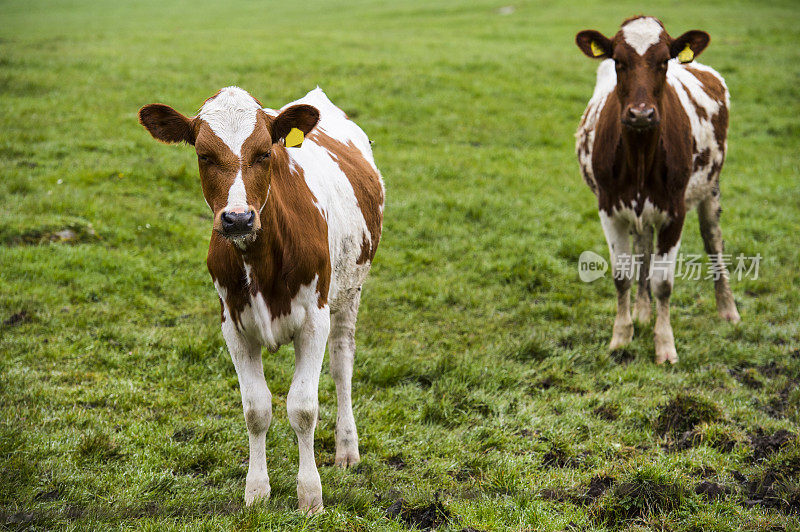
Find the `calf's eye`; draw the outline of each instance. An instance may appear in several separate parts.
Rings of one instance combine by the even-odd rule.
[[[255,157],[255,161],[260,163],[264,161],[269,158],[270,154],[270,151],[259,154]]]

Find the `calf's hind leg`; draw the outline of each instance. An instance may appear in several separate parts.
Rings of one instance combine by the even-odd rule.
[[[740,322],[740,318],[729,283],[729,275],[723,257],[723,242],[720,224],[720,217],[721,211],[718,188],[715,188],[712,194],[698,205],[698,214],[700,230],[704,243],[705,250],[713,264],[715,273],[715,291],[717,310],[720,317],[734,323]]]
[[[680,247],[680,240],[684,219],[677,217],[658,230],[657,253],[653,258],[651,281],[656,302],[656,321],[654,331],[656,363],[662,365],[666,360],[673,364],[678,360],[670,318],[670,299],[674,283],[674,278],[677,255]]]
[[[346,467],[358,463],[360,459],[358,444],[358,437],[352,407],[351,386],[355,348],[355,327],[360,300],[361,290],[359,287],[352,298],[331,314],[331,330],[328,342],[330,357],[330,371],[336,386],[337,394],[337,417],[335,433],[336,439],[336,449],[335,466]]]

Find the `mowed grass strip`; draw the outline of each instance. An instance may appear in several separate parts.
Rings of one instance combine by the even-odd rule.
[[[511,15],[496,2],[439,2],[168,3],[32,2],[0,5],[0,469],[0,526],[52,528],[392,530],[436,525],[439,530],[612,529],[638,525],[675,530],[796,529],[800,499],[800,392],[799,271],[800,171],[800,13],[793,2],[617,3],[600,2],[515,3]],[[233,83],[247,89],[267,106],[280,107],[318,85],[369,133],[387,188],[384,235],[363,298],[358,327],[354,395],[363,462],[349,471],[334,469],[335,390],[327,369],[321,381],[316,449],[327,513],[310,519],[295,512],[296,443],[284,411],[294,358],[291,346],[263,358],[276,416],[266,439],[273,499],[256,509],[242,508],[247,442],[236,377],[219,332],[219,307],[204,264],[210,225],[191,148],[156,145],[135,119],[140,105],[165,102],[188,114],[218,89]],[[658,16],[675,35],[694,28],[709,31],[713,42],[699,59],[722,72],[733,96],[728,156],[722,175],[723,230],[729,254],[762,255],[758,279],[731,282],[744,321],[735,327],[716,318],[712,281],[677,280],[671,313],[681,363],[672,369],[653,365],[652,327],[643,327],[626,351],[608,354],[615,293],[609,278],[584,285],[577,277],[577,258],[584,249],[607,254],[593,196],[580,178],[573,151],[575,128],[593,89],[596,64],[584,57],[572,42],[578,30],[593,28],[612,35],[624,18],[642,12]],[[684,231],[683,252],[702,254],[695,213]]]

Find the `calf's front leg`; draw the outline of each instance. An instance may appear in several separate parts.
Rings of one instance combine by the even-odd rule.
[[[618,218],[610,217],[605,212],[600,211],[601,222],[609,248],[614,283],[617,291],[617,313],[614,324],[612,338],[609,347],[611,351],[623,347],[631,342],[633,335],[633,324],[630,311],[630,289],[635,269],[634,258],[631,254],[631,242],[628,223]]]
[[[302,512],[317,513],[323,511],[322,493],[320,477],[316,466],[314,452],[314,433],[318,416],[318,386],[325,348],[330,328],[330,313],[329,306],[320,309],[315,307],[309,311],[304,324],[294,340],[295,354],[295,371],[287,398],[287,409],[289,421],[297,436],[299,451],[299,467],[297,480],[298,507]]]
[[[249,506],[260,499],[268,499],[270,495],[270,487],[265,454],[265,436],[271,422],[272,415],[271,396],[264,377],[260,345],[240,333],[236,328],[232,319],[228,318],[222,325],[223,334],[238,376],[244,414],[249,440],[249,463],[245,489],[245,504]]]

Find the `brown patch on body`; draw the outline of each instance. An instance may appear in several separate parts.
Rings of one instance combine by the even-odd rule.
[[[695,154],[693,168],[693,172],[696,172],[705,167],[709,164],[710,154],[710,149],[707,148]]]
[[[684,67],[700,81],[703,89],[709,97],[724,105],[725,101],[725,89],[722,83],[713,73],[688,66]]]
[[[698,117],[704,120],[708,118],[708,115],[704,107],[698,104],[698,103],[693,96],[690,90],[681,82],[683,89],[689,100],[694,107]]]
[[[712,117],[711,121],[714,131],[715,139],[719,148],[724,156],[725,150],[725,145],[728,127],[728,109],[722,104],[717,114]]]
[[[310,133],[309,138],[329,151],[350,182],[370,234],[370,239],[365,235],[362,243],[360,255],[357,260],[357,264],[364,264],[373,260],[380,239],[382,227],[382,207],[384,200],[384,196],[378,173],[364,158],[361,152],[351,141],[346,144],[329,136],[322,130],[318,128]]]

